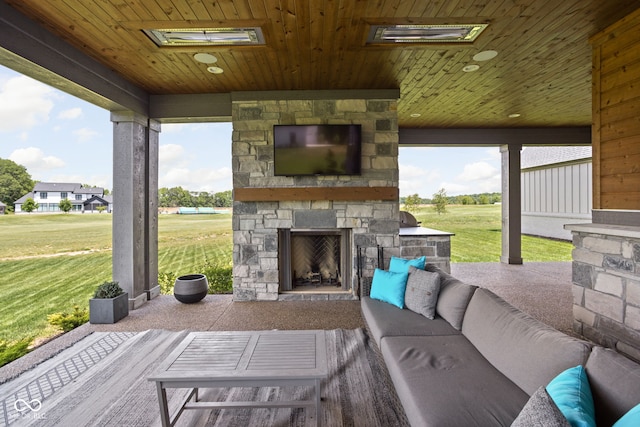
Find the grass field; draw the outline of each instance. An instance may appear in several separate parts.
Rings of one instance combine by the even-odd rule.
[[[438,215],[432,207],[421,207],[413,213],[422,226],[450,232],[456,234],[451,239],[451,262],[499,262],[501,254],[501,205],[447,205],[446,213]],[[522,236],[522,257],[525,262],[548,261],[571,261],[571,253],[573,246],[571,242],[561,241],[529,236]]]
[[[88,301],[97,285],[111,278],[111,215],[105,214],[79,215],[7,215],[0,217],[0,299],[3,303],[0,313],[0,340],[13,341],[27,337],[37,337],[53,333],[46,320],[47,314],[72,310],[74,303],[83,308],[88,308]],[[230,265],[232,256],[231,214],[218,214],[214,215],[160,215],[159,220],[159,271],[174,273],[178,275],[191,273],[207,261],[221,265]]]
[[[52,313],[72,310],[74,303],[85,309],[95,287],[104,281],[111,280],[111,214],[76,215],[39,215],[7,215],[0,217],[0,296],[3,305],[0,311],[0,340],[14,341],[27,337],[38,337],[53,333],[45,318]],[[229,266],[232,259],[231,214],[211,215],[159,215],[159,272],[179,275],[193,272],[207,261],[213,264]],[[421,208],[414,214],[424,226],[456,233],[452,240],[452,262],[499,262],[501,250],[501,229],[500,207],[492,205],[475,206],[447,206],[447,213],[438,216],[431,208]],[[523,257],[525,261],[571,261],[571,243],[523,236]]]

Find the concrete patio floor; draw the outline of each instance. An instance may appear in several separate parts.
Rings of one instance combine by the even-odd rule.
[[[173,296],[161,295],[130,313],[128,317],[113,325],[96,325],[86,324],[52,340],[12,363],[0,368],[0,384],[36,366],[95,331],[133,332],[153,329],[203,331],[292,329],[353,329],[363,327],[359,301],[325,300],[280,301],[276,302],[234,302],[231,295],[209,295],[201,302],[194,304],[181,304]],[[522,265],[510,265],[498,263],[452,263],[452,275],[465,282],[490,289],[515,306],[555,328],[571,334],[572,321],[571,262],[550,262],[546,263],[526,263]]]

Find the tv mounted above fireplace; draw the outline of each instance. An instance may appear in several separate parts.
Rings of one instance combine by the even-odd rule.
[[[325,175],[359,175],[361,171],[361,125],[355,124],[326,124],[324,125],[274,125],[274,176]]]

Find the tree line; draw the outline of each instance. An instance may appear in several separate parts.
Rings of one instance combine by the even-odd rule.
[[[446,192],[444,195],[447,204],[472,205],[479,205],[501,203],[501,193],[497,192],[491,193],[483,193],[466,195],[450,196],[446,196]],[[409,204],[420,205],[434,204],[435,202],[440,200],[443,195],[439,193],[434,194],[431,198],[423,198],[416,194],[413,195],[400,197],[400,203],[405,204],[408,200]]]
[[[179,186],[177,187],[168,188],[164,187],[159,189],[159,207],[232,207],[232,190],[214,193],[206,192],[195,192],[189,191]]]
[[[189,191],[180,187],[159,188],[159,207],[232,207],[232,190],[214,193]],[[36,183],[32,178],[25,167],[16,163],[12,160],[0,158],[0,202],[5,204],[9,212],[13,211],[16,200],[33,190]],[[27,199],[23,205],[22,210],[30,212],[38,209],[38,204],[32,199]],[[60,203],[60,209],[64,212],[71,211],[71,202],[63,199]],[[104,189],[104,195],[112,194],[108,189]],[[83,187],[92,187],[94,186],[83,184]]]

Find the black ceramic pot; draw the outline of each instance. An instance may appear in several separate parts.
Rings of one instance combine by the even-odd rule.
[[[202,274],[191,274],[178,277],[174,284],[174,295],[177,300],[183,303],[195,303],[200,301],[208,294],[208,282],[206,276]]]

